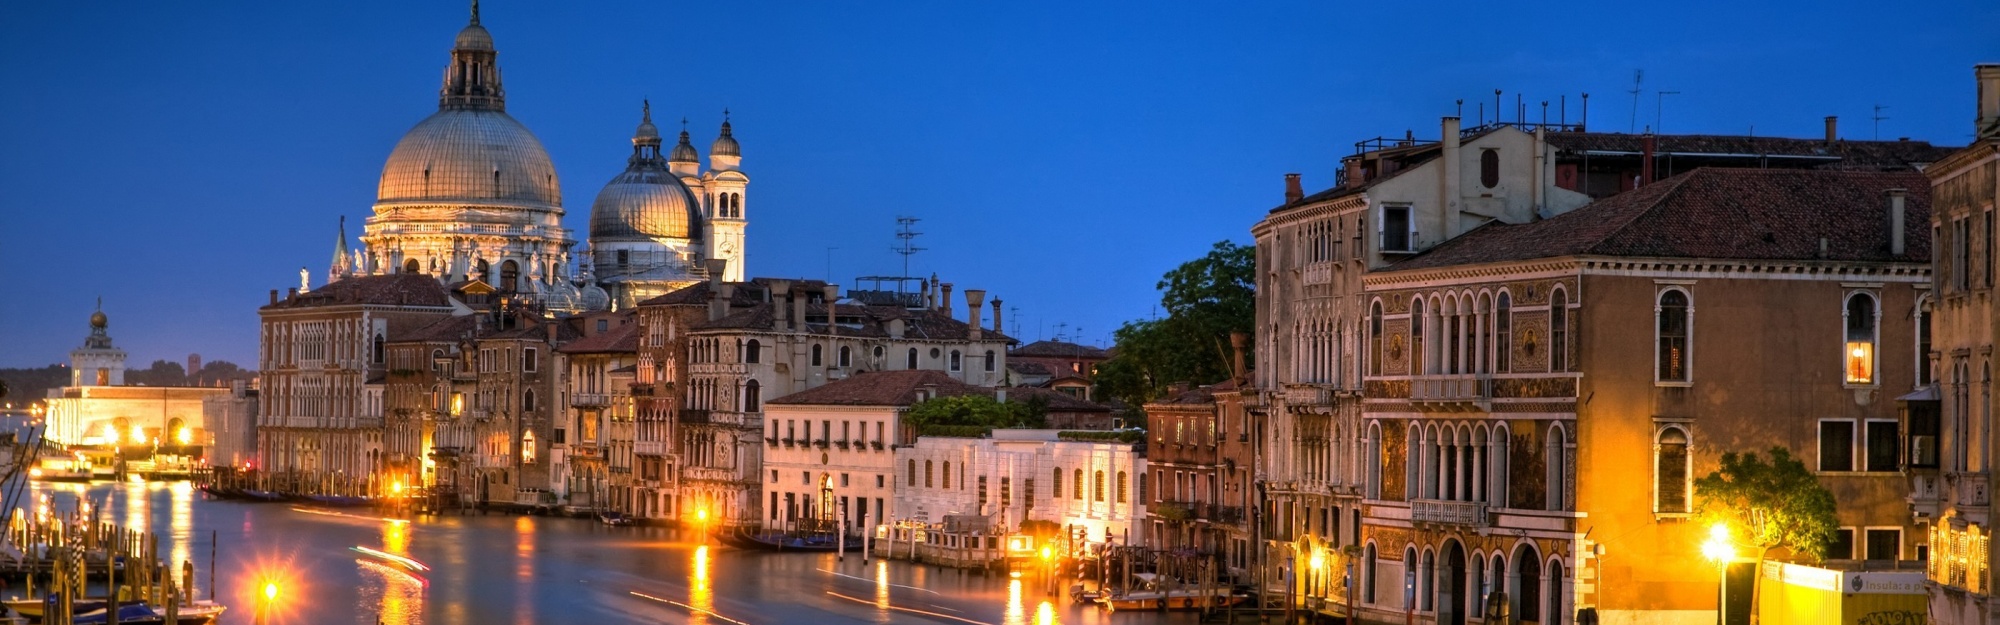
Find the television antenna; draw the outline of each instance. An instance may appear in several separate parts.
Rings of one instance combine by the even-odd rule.
[[[891,250],[903,257],[903,266],[902,277],[910,276],[909,264],[912,256],[928,249],[915,246],[914,239],[922,234],[914,230],[914,226],[920,219],[915,217],[899,215],[896,219],[898,226],[895,236],[900,242]],[[898,293],[905,292],[906,287],[903,281],[898,281]]]
[[[1636,69],[1634,72],[1634,79],[1633,88],[1627,92],[1632,95],[1632,109],[1630,121],[1628,124],[1628,133],[1632,133],[1636,132],[1636,120],[1637,108],[1639,105],[1639,96],[1642,91],[1643,75],[1643,69]]]
[[[1880,140],[1879,135],[1879,126],[1881,121],[1889,119],[1889,117],[1882,115],[1883,111],[1891,107],[1877,104],[1873,106],[1873,140]]]

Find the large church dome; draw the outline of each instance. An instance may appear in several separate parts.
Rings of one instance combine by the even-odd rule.
[[[667,238],[689,240],[700,237],[698,204],[692,192],[667,165],[660,153],[661,139],[651,121],[649,107],[633,139],[634,154],[628,161],[628,168],[608,182],[592,204],[589,238],[594,242],[639,241],[656,241]]]
[[[490,200],[560,206],[560,190],[552,160],[539,140],[529,130],[502,110],[471,108],[445,108],[425,119],[403,136],[387,159],[378,188],[378,202],[467,201]]]

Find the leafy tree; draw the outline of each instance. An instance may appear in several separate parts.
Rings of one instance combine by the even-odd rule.
[[[1046,427],[1046,401],[1001,402],[984,395],[958,395],[932,398],[912,405],[903,418],[905,422],[921,430],[929,426],[967,426],[991,428],[1022,427]]]
[[[1156,286],[1162,293],[1162,307],[1169,313],[1164,318],[1127,322],[1114,333],[1116,345],[1113,357],[1099,365],[1096,376],[1097,396],[1119,399],[1132,410],[1162,395],[1167,386],[1174,383],[1211,384],[1230,378],[1234,357],[1228,336],[1234,332],[1252,333],[1254,322],[1254,247],[1218,241],[1205,256],[1183,264],[1163,276]]]
[[[4,379],[0,379],[0,398],[5,398],[9,393],[9,388],[7,383]]]
[[[1694,481],[1700,514],[1704,519],[1729,523],[1735,542],[1749,544],[1757,549],[1760,564],[1773,549],[1783,548],[1800,558],[1816,563],[1825,558],[1838,524],[1834,497],[1799,460],[1794,458],[1786,448],[1774,446],[1769,451],[1768,464],[1754,452],[1739,454],[1730,451],[1722,456],[1720,469]]]

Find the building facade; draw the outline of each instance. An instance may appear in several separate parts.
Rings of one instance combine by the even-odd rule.
[[[989,535],[1021,532],[1026,521],[1041,521],[1065,529],[1072,540],[1064,541],[1080,554],[1098,552],[1099,546],[1143,544],[1149,482],[1145,443],[1098,436],[1066,434],[1062,430],[996,429],[983,439],[920,435],[913,444],[894,449],[894,475],[888,476],[894,499],[889,513],[871,519],[874,525],[942,527],[948,518],[980,518]]]

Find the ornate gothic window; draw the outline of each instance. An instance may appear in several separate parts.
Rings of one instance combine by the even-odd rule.
[[[1876,300],[1867,293],[1856,293],[1849,296],[1845,308],[1844,381],[1850,384],[1875,384],[1875,361],[1877,330]]]
[[[1662,428],[1657,436],[1655,451],[1656,468],[1655,485],[1655,512],[1666,514],[1684,514],[1689,512],[1689,487],[1691,470],[1689,449],[1690,443],[1687,433],[1680,425]]]

